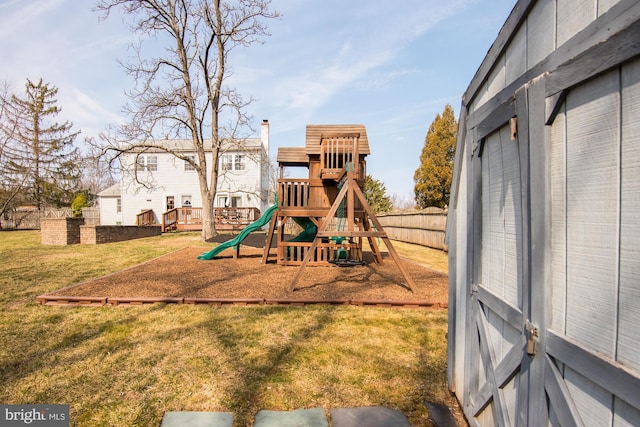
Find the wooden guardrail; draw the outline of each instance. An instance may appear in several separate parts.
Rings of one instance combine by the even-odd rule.
[[[137,213],[136,220],[136,225],[139,226],[149,226],[154,225],[155,221],[155,217],[154,213],[152,209],[146,209],[148,210],[144,210],[138,214]]]

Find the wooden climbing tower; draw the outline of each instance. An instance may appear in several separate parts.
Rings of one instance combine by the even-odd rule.
[[[277,237],[277,263],[284,265],[295,265],[300,266],[290,285],[290,291],[294,290],[306,266],[355,265],[363,263],[362,252],[363,239],[367,239],[376,263],[384,262],[376,239],[382,239],[410,289],[415,292],[415,283],[402,265],[392,244],[365,198],[362,190],[366,175],[366,156],[371,153],[364,125],[307,125],[305,147],[279,148],[277,160],[280,167],[280,177],[278,181],[278,212],[272,218],[263,259],[266,263],[273,237]],[[285,178],[284,169],[293,167],[303,167],[308,169],[308,178]],[[290,239],[286,238],[285,227],[292,220],[302,228],[302,232]]]

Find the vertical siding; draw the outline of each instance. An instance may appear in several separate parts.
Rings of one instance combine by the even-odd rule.
[[[551,151],[550,155],[551,167],[551,226],[552,230],[551,237],[552,267],[551,304],[551,328],[560,333],[565,334],[566,300],[566,177],[566,116],[563,112],[556,117],[551,129]]]
[[[555,49],[556,27],[555,21],[556,15],[556,11],[555,2],[549,1],[537,1],[527,18],[527,61],[530,67],[536,64],[549,55]]]
[[[522,236],[521,219],[520,173],[517,141],[510,141],[510,127],[506,126],[486,138],[482,161],[482,240],[481,257],[482,285],[515,307],[521,307],[520,293],[522,252],[520,248]],[[490,343],[493,347],[497,360],[501,360],[521,338],[521,332],[514,329],[499,316],[486,309]],[[516,414],[517,390],[518,374],[502,389],[509,418],[514,423]],[[490,406],[482,415],[483,425],[491,425]]]
[[[613,427],[637,427],[637,421],[640,420],[640,410],[634,408],[625,402],[619,399],[615,399],[615,410]]]
[[[617,361],[640,372],[640,343],[638,339],[638,328],[640,324],[640,139],[640,71],[640,59],[631,64],[623,67],[621,76],[622,88],[621,194],[620,237],[620,294],[618,350]]]
[[[502,165],[502,146],[500,142],[500,133],[496,132],[488,137],[485,143],[482,161],[482,239],[481,258],[482,284],[498,295],[502,295],[504,263],[504,252],[502,227],[504,221],[502,217],[503,211],[500,205],[503,186]]]
[[[527,23],[525,22],[517,32],[506,50],[505,85],[507,86],[513,82],[519,77],[526,72],[527,68]]]
[[[622,0],[598,0],[597,7],[598,5],[598,16],[600,16],[605,13],[612,7],[616,4],[620,2]]]
[[[616,71],[576,88],[567,98],[567,280],[567,315],[566,334],[589,348],[613,358],[617,311],[617,276],[618,212],[617,205],[618,195],[619,121],[618,72]]]
[[[466,219],[468,214],[467,191],[467,171],[468,165],[466,153],[466,149],[463,148],[464,151],[457,154],[462,156],[460,180],[458,194],[463,196],[457,198],[456,215],[455,223],[456,231],[456,250],[458,255],[455,260],[456,270],[456,292],[455,343],[455,369],[454,378],[456,390],[465,390],[464,375],[465,365],[464,360],[466,352],[466,336],[464,332],[465,328],[465,319],[467,311],[467,296],[469,292],[467,285],[468,281],[467,270],[466,266],[468,261],[467,257],[463,255],[468,253],[467,242],[467,223]]]
[[[496,65],[489,76],[487,87],[487,95],[489,99],[490,99],[499,93],[503,89],[505,88],[506,77],[506,59],[504,54],[496,61]]]
[[[501,201],[504,212],[504,242],[505,262],[503,296],[505,300],[515,307],[522,308],[520,291],[522,270],[522,222],[520,168],[518,146],[518,140],[511,140],[509,126],[504,126],[500,133],[501,141],[503,148],[504,193]]]
[[[515,81],[546,84],[548,108],[557,100],[558,90],[565,89],[567,96],[551,126],[538,122],[528,122],[530,134],[544,135],[545,141],[531,140],[531,144],[548,143],[550,205],[545,206],[550,226],[550,251],[535,245],[540,240],[532,239],[529,255],[550,257],[549,280],[543,295],[550,300],[533,302],[540,305],[523,314],[541,327],[540,356],[547,352],[564,377],[570,405],[574,405],[584,425],[628,426],[638,425],[640,410],[612,394],[618,393],[628,399],[632,384],[615,385],[587,378],[595,366],[580,357],[589,351],[602,358],[603,366],[613,359],[637,377],[640,365],[640,196],[640,59],[617,66],[596,48],[616,28],[637,18],[637,2],[624,0],[624,8],[632,8],[633,13],[617,15],[623,8],[610,9],[623,0],[541,0],[536,2],[518,1],[514,11],[532,6],[501,54],[492,50],[486,59],[494,61],[491,68],[483,62],[483,75],[473,81],[469,88],[477,90],[468,107],[470,126],[478,126],[485,131],[504,115],[510,94],[503,90]],[[480,251],[463,245],[470,244],[461,233],[456,240],[459,255],[467,255],[480,262],[479,280],[483,286],[516,307],[530,307],[521,300],[542,290],[533,287],[523,296],[520,287],[528,283],[521,270],[522,219],[517,144],[508,140],[509,133],[504,129],[487,136],[482,157]],[[464,322],[456,325],[456,361],[473,360],[480,369],[470,368],[475,377],[455,380],[467,398],[475,392],[474,385],[485,378],[484,366],[466,353],[475,351],[479,335],[473,329],[462,332]],[[525,374],[532,376],[537,358],[530,364],[525,356],[521,370],[503,389],[509,421],[516,425],[515,409],[518,393],[539,392],[540,381],[534,380],[527,384]],[[559,419],[572,416],[560,402],[544,401],[550,396],[539,393],[519,400],[530,400],[528,423],[559,425]],[[489,339],[499,360],[517,341],[520,331],[514,330],[488,308],[483,308],[488,321]],[[586,42],[592,49],[586,51],[584,67],[598,66],[618,68],[580,82],[562,74],[582,63],[574,60]],[[469,301],[469,272],[459,272],[456,285],[458,299]],[[553,349],[547,327],[578,346],[563,350]],[[471,423],[482,425],[495,425],[492,411],[493,401]],[[505,28],[513,29],[522,16],[514,12]],[[628,60],[613,45],[611,52],[617,63]],[[540,185],[540,177],[531,175],[531,187],[524,182],[523,191]],[[470,224],[463,210],[455,217],[459,224]],[[621,37],[633,38],[638,27],[629,27]],[[467,308],[462,301],[455,301],[458,314]],[[468,268],[466,260],[456,260],[457,269]],[[494,47],[508,41],[503,33]],[[549,409],[548,420],[544,411],[535,411],[546,405]],[[526,85],[515,90],[517,94],[529,90]],[[517,390],[517,379],[527,389]],[[460,200],[469,197],[461,190]],[[585,70],[573,68],[578,75]]]
[[[582,420],[588,426],[610,426],[612,423],[612,395],[596,384],[577,373],[567,365],[565,365],[565,382],[572,398],[576,405]]]
[[[596,18],[596,6],[597,0],[557,0],[557,46],[560,46],[584,28]]]
[[[482,281],[487,288],[504,299],[515,307],[520,307],[520,293],[519,288],[521,268],[520,262],[521,224],[520,181],[517,142],[510,140],[510,132],[508,127],[504,127],[499,131],[489,136],[485,144],[482,162],[482,201],[483,205],[482,248]]]

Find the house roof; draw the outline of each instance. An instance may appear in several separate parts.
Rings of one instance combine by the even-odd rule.
[[[277,161],[280,165],[287,166],[305,166],[309,164],[309,155],[318,154],[322,153],[320,147],[322,137],[341,135],[359,135],[359,152],[362,156],[370,154],[370,149],[365,126],[361,124],[331,124],[319,125],[307,125],[306,130],[306,142],[304,147],[279,147],[277,153]]]
[[[237,151],[258,150],[262,148],[262,140],[259,138],[247,138],[241,140],[223,142],[223,151]],[[190,139],[172,139],[170,140],[159,140],[143,141],[151,145],[162,146],[175,151],[190,152],[194,152],[193,143]],[[145,147],[141,147],[140,150],[144,150],[146,152],[165,152],[161,148]],[[211,140],[205,140],[205,150],[210,150],[212,145]],[[137,143],[144,143],[141,141]]]
[[[306,147],[279,147],[277,153],[277,161],[280,165],[287,166],[307,166],[309,163],[309,157],[306,152]]]
[[[110,197],[119,196],[121,195],[120,184],[115,184],[98,193],[97,195],[101,197]]]
[[[359,134],[359,153],[362,155],[370,155],[370,150],[365,125],[359,124],[311,124],[306,126],[306,142],[305,146],[307,154],[320,154],[321,152],[320,147],[322,135],[351,134]]]

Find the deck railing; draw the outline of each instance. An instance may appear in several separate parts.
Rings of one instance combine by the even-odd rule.
[[[144,210],[138,214],[137,213],[136,220],[136,225],[139,226],[149,226],[155,224],[155,215],[152,209],[146,209],[148,210]]]
[[[178,212],[175,208],[163,213],[162,227],[162,231],[165,232],[177,229],[178,217]]]
[[[323,134],[321,138],[321,163],[322,179],[336,178],[340,176],[347,165],[351,164],[353,169],[351,171],[359,175],[359,134],[347,134],[325,135]]]
[[[279,206],[284,207],[308,207],[309,201],[309,191],[310,179],[278,179],[278,196]]]
[[[214,215],[216,228],[221,229],[234,229],[243,228],[247,225],[257,220],[260,216],[260,210],[257,208],[240,208],[228,207],[226,208],[214,208]]]
[[[243,228],[258,219],[260,215],[260,209],[252,207],[244,208],[214,208],[214,221],[217,229],[226,230],[234,230]],[[189,229],[194,230],[202,228],[203,220],[202,211],[202,207],[182,207],[169,210],[163,214],[163,231],[168,231],[181,229],[185,230]]]

